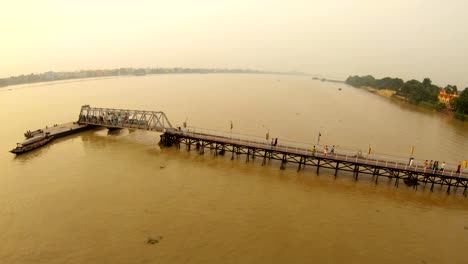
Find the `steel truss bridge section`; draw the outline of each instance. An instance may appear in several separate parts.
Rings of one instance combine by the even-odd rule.
[[[110,128],[123,128],[138,129],[162,132],[173,128],[170,122],[164,112],[160,111],[131,110],[125,109],[101,108],[92,107],[88,105],[83,105],[79,115],[78,123],[82,124],[102,126]]]

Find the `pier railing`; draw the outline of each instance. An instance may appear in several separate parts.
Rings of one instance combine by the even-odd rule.
[[[232,133],[194,127],[188,127],[179,129],[171,129],[169,133],[187,136],[192,136],[200,139],[218,141],[228,144],[241,145],[259,149],[267,149],[300,155],[311,156],[342,161],[347,161],[357,163],[405,170],[419,172],[436,173],[440,175],[468,178],[468,172],[463,171],[457,173],[455,164],[446,163],[444,170],[434,170],[430,168],[424,167],[424,160],[414,160],[412,166],[409,166],[409,162],[408,158],[395,156],[383,155],[376,153],[368,155],[359,150],[340,148],[335,147],[334,153],[324,153],[324,145],[316,145],[316,152],[312,152],[313,143],[305,143],[280,139],[277,145],[271,144],[271,139],[261,138],[256,136],[243,134]]]

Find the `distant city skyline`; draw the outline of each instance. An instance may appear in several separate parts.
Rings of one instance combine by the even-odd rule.
[[[440,86],[455,85],[461,90],[468,86],[468,17],[464,14],[468,7],[468,2],[461,0],[439,1],[435,0],[387,1],[356,0],[262,1],[144,1],[95,1],[85,0],[77,2],[49,0],[41,1],[19,1],[6,1],[2,5],[3,13],[0,19],[2,38],[0,53],[0,78],[33,73],[119,68],[123,67],[144,68],[213,68],[252,69],[266,71],[296,71],[343,80],[350,75],[372,75],[379,79],[385,76],[421,80],[427,76]]]

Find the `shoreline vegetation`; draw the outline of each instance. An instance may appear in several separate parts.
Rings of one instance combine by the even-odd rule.
[[[268,74],[291,75],[306,75],[305,73],[292,71],[290,72],[285,72],[263,71],[247,69],[219,69],[197,68],[181,68],[177,67],[175,68],[127,68],[109,69],[87,70],[59,72],[50,71],[36,74],[34,73],[8,77],[6,78],[0,78],[0,88],[9,86],[38,83],[78,79],[125,76],[138,76],[162,74],[196,74],[229,73],[252,74]]]
[[[386,77],[382,79],[376,79],[370,75],[365,76],[349,76],[344,83],[357,88],[362,88],[379,95],[389,98],[393,98],[407,102],[425,108],[445,113],[452,114],[454,117],[463,121],[468,121],[468,87],[459,93],[457,85],[448,85],[443,88],[433,84],[429,78],[425,78],[422,82],[415,80],[410,80],[405,82],[399,78],[394,78]],[[443,102],[439,99],[441,92],[451,99]]]

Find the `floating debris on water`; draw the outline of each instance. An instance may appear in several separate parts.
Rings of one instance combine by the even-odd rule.
[[[163,237],[161,236],[157,236],[159,237],[155,239],[155,238],[148,237],[147,244],[155,244],[159,243],[162,239]]]

